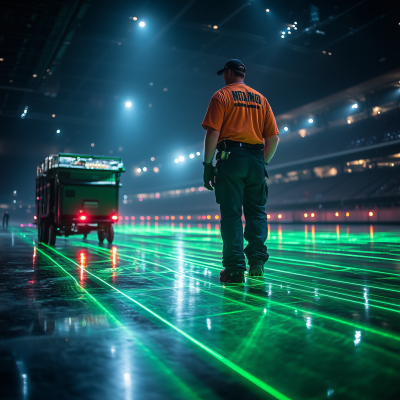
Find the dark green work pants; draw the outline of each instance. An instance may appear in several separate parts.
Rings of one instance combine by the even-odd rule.
[[[223,267],[230,270],[246,270],[246,264],[244,254],[245,252],[250,266],[256,262],[263,263],[267,261],[269,256],[265,244],[268,234],[268,226],[265,208],[268,196],[268,188],[265,178],[265,163],[262,150],[256,150],[238,147],[230,148],[230,154],[228,160],[221,160],[221,152],[217,154],[215,190],[216,200],[220,206],[221,218],[221,234],[223,242]],[[246,222],[244,236],[248,243],[247,247],[243,250],[242,206]]]

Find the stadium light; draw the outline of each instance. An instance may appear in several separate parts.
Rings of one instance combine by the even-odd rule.
[[[357,109],[358,108],[358,104],[356,103],[352,105],[353,110],[354,109]]]
[[[270,13],[270,9],[266,9],[267,14],[269,11]]]
[[[281,34],[281,38],[284,38],[286,36],[282,35]]]
[[[309,118],[308,121],[310,124],[314,122],[312,118]]]
[[[137,170],[136,170],[139,174],[141,172],[141,168],[137,168]]]
[[[183,162],[184,161],[184,157],[182,156],[180,156],[179,159],[180,162]]]
[[[189,157],[191,159],[193,159],[195,157],[194,154],[190,154]]]
[[[60,129],[59,128],[56,132],[58,135],[60,133]]]
[[[145,22],[141,21],[139,24],[139,25],[141,28],[145,27]]]
[[[288,131],[288,127],[284,127],[284,131]]]
[[[143,171],[146,172],[147,170],[146,166],[145,168],[144,166]]]
[[[133,105],[132,104],[130,101],[127,101],[125,104],[126,107],[129,108]]]
[[[200,152],[196,152],[196,156],[200,156]]]

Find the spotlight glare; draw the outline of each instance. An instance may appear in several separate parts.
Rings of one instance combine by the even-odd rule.
[[[147,170],[146,166],[145,168],[144,166],[143,171],[146,172]]]
[[[286,36],[282,35],[281,34],[281,38],[284,38]]]
[[[284,127],[284,131],[288,131],[288,127]]]
[[[126,107],[129,108],[133,105],[132,104],[130,101],[127,101],[125,104]]]
[[[55,132],[60,133],[60,129],[59,129]]]
[[[190,154],[189,157],[191,159],[193,159],[195,157],[194,154]]]
[[[270,12],[270,9],[266,9],[266,12]]]
[[[297,25],[297,22],[294,22],[294,25]]]
[[[179,159],[175,159],[175,163],[178,163],[179,161]]]
[[[180,156],[179,159],[180,162],[183,162],[184,161],[184,157],[182,156]]]
[[[358,104],[356,103],[352,105],[353,110],[354,109],[357,109],[358,108]]]
[[[145,22],[141,21],[139,24],[139,26],[143,28],[144,26],[145,28]]]
[[[200,156],[200,152],[196,152],[196,155],[199,156]]]
[[[308,121],[310,124],[314,122],[312,118],[309,118]]]
[[[139,174],[141,172],[141,168],[137,168],[137,170],[136,170]]]

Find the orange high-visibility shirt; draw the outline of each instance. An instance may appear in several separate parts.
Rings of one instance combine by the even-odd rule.
[[[243,83],[234,83],[226,86],[215,93],[211,100],[206,114],[202,124],[204,129],[212,128],[220,132],[218,143],[225,139],[252,144],[262,144],[264,138],[280,134],[279,133],[274,115],[270,106],[266,98],[258,92]]]

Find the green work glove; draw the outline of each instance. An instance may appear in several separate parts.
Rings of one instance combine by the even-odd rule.
[[[215,168],[212,163],[204,163],[203,161],[204,171],[203,175],[204,187],[208,190],[213,191],[214,189],[213,185],[214,185]]]

